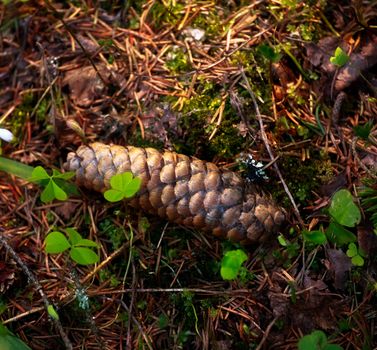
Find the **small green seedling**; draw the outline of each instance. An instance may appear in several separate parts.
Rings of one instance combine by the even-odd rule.
[[[58,231],[54,231],[48,234],[45,240],[45,251],[50,254],[58,254],[68,250],[71,252],[69,254],[72,260],[81,265],[86,265],[93,264],[99,261],[99,256],[93,250],[93,248],[98,248],[98,244],[91,240],[87,239],[83,239],[81,235],[73,228],[66,228],[65,230],[68,236],[68,241],[64,234]]]
[[[31,348],[26,345],[21,339],[16,336],[11,332],[3,325],[0,322],[0,349],[3,350],[31,350]]]
[[[335,193],[330,204],[329,211],[331,218],[330,223],[326,231],[326,234],[329,240],[341,246],[348,245],[347,256],[351,258],[352,264],[356,266],[363,266],[365,254],[359,249],[355,243],[357,239],[356,235],[344,227],[354,227],[361,222],[361,213],[359,208],[354,202],[352,194],[347,189],[342,189]]]
[[[303,236],[305,240],[305,241],[313,243],[317,245],[325,244],[327,241],[326,235],[325,234],[322,230],[318,230],[310,231],[304,230],[303,232]]]
[[[286,252],[288,259],[290,259],[297,256],[300,248],[297,242],[294,242],[292,243],[288,240],[282,235],[279,235],[277,238],[280,245],[286,248]]]
[[[330,62],[335,65],[339,67],[343,67],[349,60],[350,59],[346,52],[345,53],[341,47],[337,47],[332,57],[330,57]]]
[[[257,47],[257,52],[262,56],[270,61],[274,63],[278,62],[281,58],[282,56],[279,52],[272,47],[266,44],[262,44]]]
[[[369,138],[374,125],[374,124],[373,120],[369,120],[368,122],[362,125],[356,125],[353,129],[354,132],[357,137],[359,137],[364,140],[368,140],[368,138]]]
[[[236,279],[240,271],[242,265],[247,259],[248,258],[246,254],[243,250],[239,249],[236,250],[228,251],[224,256],[221,262],[221,268],[220,272],[223,279],[226,280],[232,280]]]
[[[47,172],[43,167],[39,166],[34,168],[20,162],[5,158],[0,157],[0,170],[21,178],[31,182],[34,182],[43,187],[45,187],[41,195],[41,200],[45,203],[49,202],[55,199],[62,200],[66,200],[68,196],[67,194],[79,194],[75,185],[67,182],[70,179],[75,176],[73,172],[62,173],[54,169],[51,176]]]
[[[360,223],[361,217],[361,213],[359,209],[355,203],[354,203],[352,194],[346,189],[342,189],[335,193],[332,199],[329,210],[329,214],[340,224],[347,227],[354,227]]]
[[[47,308],[48,313],[51,318],[55,320],[59,320],[59,316],[58,314],[53,306],[54,305],[49,304]]]
[[[41,166],[37,166],[32,172],[32,176],[27,181],[39,183],[45,187],[41,194],[41,198],[42,202],[47,203],[52,201],[56,199],[63,201],[68,198],[66,191],[70,192],[74,187],[68,187],[66,181],[72,178],[75,174],[72,172],[62,173],[57,170],[53,169],[52,175],[49,175],[45,169]]]
[[[348,249],[346,252],[347,256],[351,258],[351,261],[353,265],[358,266],[363,266],[364,264],[364,258],[365,254],[364,253],[361,249],[357,247],[355,243],[351,243],[348,245]]]
[[[130,172],[124,172],[126,173],[117,174],[111,177],[110,181],[111,189],[104,192],[104,196],[107,201],[111,202],[115,202],[120,201],[125,198],[130,198],[134,196],[140,189],[141,185],[141,179],[137,177],[133,177],[133,174]]]
[[[329,212],[331,219],[328,229],[326,230],[326,234],[329,240],[340,245],[343,245],[354,242],[357,240],[356,236],[344,227],[354,227],[361,221],[361,212],[357,205],[354,203],[352,194],[347,189],[341,189],[335,193],[330,203]]]
[[[326,334],[321,331],[317,330],[309,334],[302,337],[298,343],[298,350],[342,350],[344,349],[340,346],[335,344],[329,344],[328,341]]]

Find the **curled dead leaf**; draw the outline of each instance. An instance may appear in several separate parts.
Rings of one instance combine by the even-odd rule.
[[[327,253],[329,263],[327,267],[330,273],[332,273],[334,278],[334,284],[335,288],[340,290],[344,289],[348,271],[350,270],[352,266],[351,259],[340,249],[327,249],[326,253]]]
[[[110,73],[106,67],[102,65],[97,66],[98,73],[92,66],[88,66],[81,68],[71,70],[66,73],[63,81],[63,85],[68,85],[71,99],[79,106],[84,107],[88,107],[97,99],[105,95],[107,91],[107,86],[109,82],[109,77]]]

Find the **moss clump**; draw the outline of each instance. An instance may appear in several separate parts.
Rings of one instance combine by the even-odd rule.
[[[175,25],[181,21],[184,15],[184,9],[185,5],[181,3],[175,3],[175,1],[168,0],[166,4],[158,1],[154,3],[150,10],[149,15],[151,18],[153,25],[158,29],[162,27],[165,24]]]
[[[202,13],[194,19],[193,24],[192,22],[192,27],[196,28],[200,28],[204,30],[205,30],[206,36],[213,38],[217,36],[219,36],[223,34],[226,28],[225,27],[222,23],[222,21],[218,13],[211,10],[210,9],[208,13]]]
[[[303,162],[299,159],[295,157],[288,157],[284,156],[282,162],[279,167],[296,202],[304,207],[312,203],[313,197],[313,192],[317,191],[321,185],[327,183],[332,178],[333,174],[330,159],[310,159]],[[283,190],[279,188],[278,190],[273,192],[285,208],[291,205],[289,200]]]
[[[113,249],[117,249],[126,241],[127,237],[126,233],[124,228],[116,225],[109,219],[106,219],[99,223],[99,228],[103,234],[107,236],[111,242],[113,247]]]
[[[188,54],[185,52],[179,47],[173,47],[167,54],[167,59],[165,64],[168,69],[174,74],[176,74],[184,72],[190,69],[191,65],[188,59]]]
[[[131,135],[129,140],[129,144],[138,147],[145,147],[143,148],[150,147],[155,148],[161,150],[164,148],[164,142],[155,138],[153,139],[142,138],[142,137],[141,133],[139,129],[136,129]]]
[[[216,155],[226,158],[230,158],[239,153],[245,142],[244,138],[240,135],[237,126],[240,121],[239,117],[233,109],[228,99],[223,102],[220,92],[222,88],[210,82],[202,82],[196,89],[197,94],[183,102],[181,111],[180,126],[184,133],[183,139],[178,140],[174,140],[174,146],[178,152],[199,156],[204,159],[210,160]],[[217,126],[217,118],[213,121],[213,117],[221,106],[222,103],[225,103],[222,114],[221,122]],[[210,139],[212,134],[215,135]]]

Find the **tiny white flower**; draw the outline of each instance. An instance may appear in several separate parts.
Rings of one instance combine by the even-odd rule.
[[[191,35],[195,40],[200,41],[204,39],[205,35],[205,31],[197,28],[191,30]]]
[[[10,131],[6,129],[0,128],[0,139],[4,139],[2,140],[9,142],[13,140],[14,136]]]
[[[189,27],[185,29],[186,30],[182,33],[189,39],[193,39],[197,41],[203,41],[205,38],[205,31],[199,28],[195,28]]]

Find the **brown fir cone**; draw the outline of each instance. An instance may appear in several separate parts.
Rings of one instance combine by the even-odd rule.
[[[169,151],[160,152],[152,148],[125,147],[114,145],[107,145],[100,143],[94,143],[88,146],[80,146],[76,152],[69,153],[65,169],[76,173],[76,183],[90,189],[102,192],[108,189],[111,177],[116,174],[131,171],[133,175],[142,178],[141,188],[137,195],[129,201],[129,205],[166,219],[172,222],[189,227],[211,232],[218,237],[227,237],[233,241],[244,243],[255,243],[265,241],[271,233],[276,232],[284,220],[284,215],[281,209],[275,205],[271,198],[254,190],[236,173],[218,168],[215,164]]]

